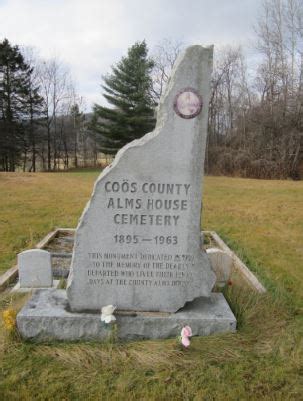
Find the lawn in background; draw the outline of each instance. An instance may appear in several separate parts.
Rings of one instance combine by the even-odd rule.
[[[61,343],[37,345],[23,342],[17,337],[9,336],[2,325],[0,329],[0,400],[180,400],[301,400],[303,392],[303,314],[302,297],[303,275],[303,182],[251,180],[220,177],[206,177],[204,191],[203,229],[216,230],[240,256],[248,263],[268,289],[267,294],[257,295],[235,284],[225,289],[225,293],[238,319],[238,334],[219,335],[193,339],[189,350],[182,350],[175,339],[137,342],[126,344],[73,343],[67,344]],[[93,183],[99,172],[90,172],[28,174],[0,173],[0,266],[3,271],[10,267],[19,251],[32,246],[54,227],[75,227],[82,210],[91,193]],[[24,303],[26,296],[1,295],[0,306],[3,310],[10,305],[17,309]]]
[[[90,196],[94,182],[100,171],[94,170],[84,170],[83,172],[61,173],[0,173],[0,274],[9,268],[15,262],[17,253],[24,249],[31,248],[49,232],[56,227],[75,227],[85,205]]]

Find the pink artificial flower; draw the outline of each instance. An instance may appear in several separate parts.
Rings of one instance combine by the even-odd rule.
[[[190,326],[184,326],[181,331],[181,342],[184,347],[188,348],[190,344],[189,336],[190,338],[192,335],[192,330]]]
[[[190,344],[190,341],[188,337],[181,337],[181,342],[184,347],[188,348]]]
[[[190,326],[184,326],[181,331],[181,337],[191,337],[192,335],[192,330]]]

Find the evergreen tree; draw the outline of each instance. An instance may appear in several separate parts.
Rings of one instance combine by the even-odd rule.
[[[0,143],[1,159],[4,171],[14,171],[21,151],[21,128],[20,123],[22,119],[22,112],[23,108],[22,101],[26,92],[26,66],[17,46],[13,48],[6,38],[0,45],[0,110],[1,130]]]
[[[94,113],[91,124],[91,129],[97,133],[100,149],[103,153],[110,154],[114,154],[127,143],[142,136],[153,129],[155,124],[154,111],[155,105],[151,95],[151,90],[152,82],[150,74],[154,64],[148,57],[148,50],[145,41],[134,44],[128,51],[127,56],[122,58],[120,62],[112,68],[112,73],[108,76],[104,78],[104,97],[113,107],[111,108],[95,105],[94,109]]]
[[[26,154],[29,144],[29,137],[33,131],[33,116],[38,100],[37,89],[31,85],[31,76],[33,71],[25,61],[17,45],[13,47],[6,38],[0,44],[0,141],[0,168],[6,171],[14,171],[16,166],[19,162],[22,152]]]

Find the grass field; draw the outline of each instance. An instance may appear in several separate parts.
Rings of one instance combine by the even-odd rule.
[[[207,177],[205,181],[203,228],[217,231],[234,250],[241,256],[269,290],[267,294],[257,295],[235,285],[224,290],[238,320],[238,333],[193,339],[190,350],[183,351],[175,340],[135,342],[127,344],[98,343],[50,344],[37,345],[22,342],[16,334],[8,335],[1,322],[0,333],[0,400],[217,400],[303,400],[303,182],[250,180],[220,177]],[[11,266],[19,250],[30,247],[56,226],[75,227],[86,201],[89,197],[97,171],[48,174],[0,174],[0,267],[2,272]],[[26,297],[2,295],[0,299],[0,307],[4,309],[11,305],[18,310]]]

